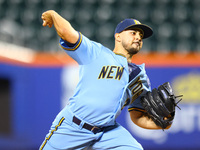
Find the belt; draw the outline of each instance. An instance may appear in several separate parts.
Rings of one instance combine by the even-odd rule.
[[[103,131],[103,128],[98,128],[100,127],[93,126],[87,123],[84,123],[82,127],[88,130],[93,132],[95,134],[99,132]],[[80,125],[81,121],[81,120],[74,116],[73,117],[73,122],[78,125]]]

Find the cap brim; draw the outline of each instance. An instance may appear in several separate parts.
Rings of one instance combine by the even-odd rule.
[[[124,30],[131,29],[138,28],[142,30],[143,30],[144,33],[143,38],[144,39],[150,37],[153,33],[153,32],[152,28],[144,24],[135,24],[130,26],[129,26]]]

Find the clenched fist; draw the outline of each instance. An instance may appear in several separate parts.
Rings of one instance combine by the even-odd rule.
[[[55,11],[51,10],[47,10],[49,11],[44,12],[41,17],[43,21],[43,25],[42,23],[43,26],[49,26],[47,27],[51,28],[53,24],[53,21],[52,16],[54,12],[55,14]]]

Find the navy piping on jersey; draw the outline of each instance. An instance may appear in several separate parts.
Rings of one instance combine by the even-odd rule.
[[[63,45],[59,44],[62,48],[66,50],[73,51],[77,49],[80,45],[82,41],[82,35],[79,31],[78,34],[79,32],[79,37],[78,41],[74,44],[70,43],[66,41],[65,42],[65,46],[67,46],[67,48],[62,46]]]
[[[146,110],[139,108],[133,107],[128,109],[129,112],[134,110],[137,111],[142,112],[146,112]]]

